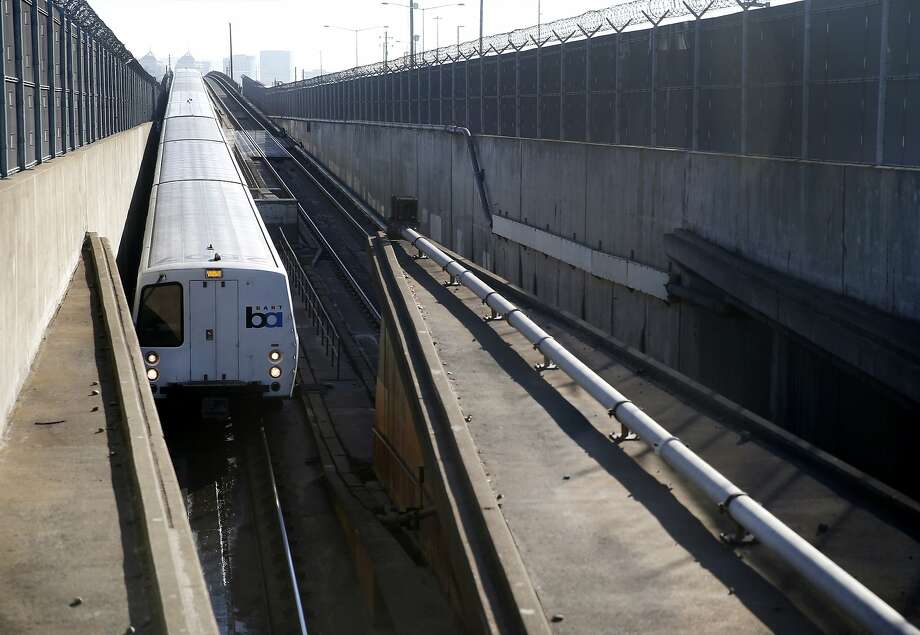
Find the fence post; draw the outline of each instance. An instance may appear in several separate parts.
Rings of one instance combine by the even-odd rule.
[[[457,125],[456,106],[456,81],[457,59],[459,59],[459,47],[458,50],[458,58],[451,61],[451,69],[450,73],[451,83],[451,101],[450,105],[451,109],[451,122],[453,125]]]
[[[880,165],[884,163],[884,148],[886,121],[886,110],[888,75],[890,4],[890,0],[881,0],[881,17],[880,26],[881,32],[880,45],[877,114],[875,160],[875,164]]]
[[[699,100],[700,94],[699,83],[701,42],[701,20],[703,16],[711,7],[715,0],[710,1],[705,8],[698,12],[685,2],[682,2],[694,18],[694,36],[692,94],[692,114],[691,149],[695,151],[699,148]]]
[[[2,117],[0,117],[0,176],[5,177],[9,176],[8,163],[9,138],[7,117],[10,104],[7,95],[8,90],[6,80],[7,73],[6,62],[6,32],[5,28],[7,19],[5,9],[0,9],[0,77],[3,81],[3,91],[2,96],[3,110]]]
[[[600,26],[596,27],[593,31],[589,33],[579,26],[578,29],[586,37],[585,46],[585,141],[589,142],[592,141],[591,124],[591,106],[592,100],[591,77],[591,45],[593,36],[600,30]]]
[[[485,84],[484,78],[485,72],[485,52],[480,48],[479,52],[480,56],[479,60],[480,64],[479,90],[480,100],[480,117],[479,134],[485,134],[485,96],[484,92]]]
[[[621,143],[620,124],[621,92],[622,81],[620,70],[620,47],[622,35],[622,29],[618,29],[616,33],[614,63],[614,73],[615,77],[614,94],[614,143],[619,145]]]
[[[76,83],[73,91],[74,97],[74,105],[73,107],[75,120],[74,129],[74,149],[83,144],[83,102],[82,98],[83,78],[83,60],[82,42],[83,36],[81,27],[77,26],[76,29]],[[74,26],[71,22],[71,30],[73,31]]]
[[[520,48],[515,47],[515,128],[515,137],[521,137],[521,127],[520,122],[521,118],[520,101]]]
[[[504,48],[500,51],[493,48],[497,52],[496,67],[496,83],[495,87],[496,97],[496,134],[502,135],[502,66],[501,60]]]
[[[656,81],[657,69],[657,32],[658,24],[653,22],[652,27],[649,31],[650,57],[650,76],[649,80],[650,92],[650,102],[649,100],[650,118],[649,122],[650,144],[653,147],[657,145]]]
[[[31,8],[31,20],[32,44],[31,48],[32,60],[33,105],[34,125],[33,142],[35,163],[42,163],[44,155],[41,135],[43,130],[42,121],[43,109],[42,105],[40,49],[39,20],[38,3],[33,1]]]
[[[61,85],[61,143],[64,147],[65,152],[74,147],[73,128],[73,29],[69,17],[61,10],[61,75],[65,78]]]
[[[622,26],[618,27],[608,19],[604,18],[608,24],[616,33],[614,57],[614,74],[615,78],[614,95],[614,144],[621,144],[620,125],[620,113],[621,87],[622,83],[620,69],[620,41],[622,36],[622,32],[627,28],[632,21],[632,19],[627,20]]]
[[[811,32],[812,0],[804,0],[803,11],[803,48],[802,71],[802,108],[801,131],[801,159],[808,159],[809,149],[810,83]]]
[[[469,84],[470,86],[469,78],[471,62],[471,58],[465,57],[465,127],[470,128],[470,95]]]
[[[16,96],[17,136],[17,164],[20,169],[25,169],[26,159],[25,98],[24,70],[22,28],[22,17],[21,2],[12,2],[13,10],[13,23],[15,58],[15,68],[18,78]]]
[[[51,0],[47,0],[46,7],[48,12],[45,29],[47,41],[46,46],[48,77],[48,106],[49,110],[48,123],[48,152],[51,158],[55,157],[57,148],[56,133],[57,116],[56,109],[56,77],[54,57],[54,6]]]
[[[641,12],[652,25],[652,27],[649,31],[650,61],[650,103],[649,101],[650,115],[649,127],[650,135],[650,146],[657,146],[657,114],[656,109],[657,57],[657,30],[659,25],[671,11],[667,10],[656,20],[652,18],[649,14],[644,11]]]
[[[553,31],[560,43],[559,46],[559,98],[559,139],[562,140],[566,139],[565,120],[565,104],[566,100],[565,73],[565,48],[568,38],[564,39]]]
[[[591,46],[591,35],[587,34],[580,26],[579,28],[586,37],[585,44],[585,74],[584,78],[585,94],[585,121],[584,125],[585,134],[585,141],[589,142],[592,140],[590,115],[591,105]]]
[[[741,67],[740,71],[741,97],[740,120],[740,153],[745,156],[748,152],[748,127],[749,53],[749,16],[751,3],[740,0],[736,0],[742,9],[741,42]]]
[[[545,42],[537,44],[537,65],[536,88],[536,122],[537,138],[543,138],[542,117],[542,95],[543,91],[542,80],[542,47]]]

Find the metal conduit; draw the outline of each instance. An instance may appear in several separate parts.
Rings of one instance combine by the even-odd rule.
[[[836,607],[872,633],[920,634],[919,630],[895,610],[759,504],[641,410],[560,344],[509,301],[483,282],[470,271],[411,228],[402,227],[401,235],[420,251],[426,254],[456,280],[471,290],[489,307],[502,316],[547,358],[553,362],[603,406],[610,414],[652,448],[664,461],[699,488],[736,522],[829,598]]]

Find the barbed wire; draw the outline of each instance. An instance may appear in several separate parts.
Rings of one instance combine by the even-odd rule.
[[[85,0],[52,0],[55,5],[65,13],[68,17],[105,46],[120,60],[127,65],[131,66],[136,73],[153,84],[158,83],[140,64],[134,56]]]
[[[664,19],[691,17],[700,17],[709,11],[742,5],[759,6],[754,0],[632,0],[550,22],[483,37],[481,46],[478,38],[465,42],[416,53],[414,60],[408,55],[276,86],[268,90],[284,91],[401,71],[411,67],[427,67],[443,63],[470,59],[509,50],[519,51],[529,47],[540,47],[551,41],[565,42],[574,37],[590,37],[609,31],[619,32],[628,27],[656,24]]]

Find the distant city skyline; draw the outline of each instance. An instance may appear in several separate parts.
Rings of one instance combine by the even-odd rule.
[[[291,51],[279,50],[258,51],[258,54],[234,53],[234,79],[239,82],[243,74],[267,84],[274,82],[287,82],[294,79],[294,71],[297,70],[297,78],[314,76],[320,74],[320,69],[298,69],[290,64]],[[157,79],[161,78],[169,66],[174,69],[185,68],[194,68],[205,74],[213,69],[229,74],[230,68],[228,56],[218,60],[199,59],[190,49],[178,57],[169,54],[159,57],[153,50],[149,50],[142,56],[138,57],[138,61],[145,70]]]
[[[199,61],[208,61],[219,70],[229,51],[228,21],[234,24],[234,53],[256,54],[262,50],[289,50],[291,54],[291,76],[300,77],[302,68],[316,74],[321,67],[326,73],[353,67],[355,62],[355,35],[346,29],[368,29],[357,34],[359,64],[367,64],[383,60],[384,31],[389,35],[389,58],[400,57],[409,49],[408,9],[395,5],[385,6],[378,0],[339,0],[335,3],[306,3],[295,0],[157,0],[88,0],[93,8],[138,59],[150,50],[163,62],[171,55],[174,62],[189,50]],[[459,0],[464,6],[442,0],[419,1],[419,5],[452,5],[433,10],[415,11],[415,26],[419,49],[455,43],[458,31],[463,41],[476,39],[479,27],[479,1]],[[485,0],[484,28],[487,35],[537,23],[537,0]],[[617,0],[541,0],[543,22],[617,4]],[[345,29],[324,28],[324,24]]]
[[[229,51],[228,21],[234,24],[234,51],[255,54],[261,50],[290,50],[291,77],[301,78],[303,68],[307,75],[346,69],[355,66],[356,51],[359,64],[369,64],[383,60],[384,33],[388,36],[390,59],[404,55],[409,47],[408,10],[399,3],[385,5],[379,0],[338,0],[334,3],[306,3],[295,0],[160,0],[154,5],[152,0],[88,0],[99,15],[138,58],[152,49],[162,62],[171,55],[174,61],[191,49],[197,60],[210,61],[212,68],[220,68]],[[537,6],[542,7],[539,19],[541,24],[630,1],[622,0],[484,0],[484,35],[536,25],[538,19]],[[415,10],[415,30],[419,51],[462,41],[475,41],[479,31],[479,1],[461,0],[463,6],[444,0],[419,0],[420,7],[433,6],[432,10]],[[773,6],[801,0],[772,0]]]

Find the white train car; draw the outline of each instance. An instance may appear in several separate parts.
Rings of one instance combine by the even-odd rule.
[[[175,71],[162,130],[140,264],[134,310],[134,320],[151,387],[157,398],[194,390],[207,395],[252,392],[268,399],[291,397],[298,359],[298,342],[287,275],[222,131],[200,73],[190,70]]]

